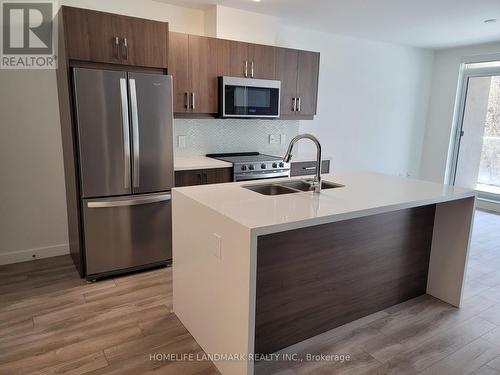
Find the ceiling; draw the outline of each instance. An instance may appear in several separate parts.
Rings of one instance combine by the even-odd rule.
[[[200,8],[215,4],[281,17],[285,22],[308,28],[331,33],[425,48],[443,48],[496,41],[500,41],[500,0],[263,0],[256,2],[249,0],[161,0],[159,1]],[[497,23],[484,23],[484,20],[498,18]]]

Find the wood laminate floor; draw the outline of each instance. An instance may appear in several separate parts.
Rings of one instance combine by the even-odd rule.
[[[176,354],[188,353],[203,354],[202,350],[172,312],[172,287],[171,268],[164,268],[89,284],[79,278],[68,255],[0,267],[0,375],[26,374],[50,375],[63,374],[131,374],[218,374],[213,364],[207,361],[193,362],[150,360],[150,353]],[[257,374],[482,374],[500,374],[500,215],[477,211],[466,285],[464,306],[460,310],[426,295],[414,299],[312,338],[284,351],[297,353],[304,361],[266,362],[257,364]],[[307,360],[307,353],[350,355],[349,361]]]

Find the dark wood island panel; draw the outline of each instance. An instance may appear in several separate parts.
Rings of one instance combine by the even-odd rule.
[[[414,208],[261,236],[258,238],[257,255],[255,338],[255,353],[271,353],[344,324],[425,293],[426,289],[434,222],[435,204]]]

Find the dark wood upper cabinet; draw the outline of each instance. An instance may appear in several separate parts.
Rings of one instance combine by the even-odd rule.
[[[63,12],[65,32],[67,59],[75,60],[140,66],[158,68],[167,68],[168,34],[168,24],[163,22],[149,20],[84,9],[63,6]]]
[[[169,49],[169,74],[172,75],[174,84],[174,112],[179,113],[217,114],[217,63],[218,43],[217,39],[213,38],[170,32],[169,35],[170,44]]]
[[[283,48],[277,48],[276,70],[277,74],[276,79],[281,81],[281,98],[280,102],[281,108],[280,107],[281,116],[289,116],[295,114],[295,104],[297,93],[297,83],[298,61],[298,51],[293,49]]]
[[[255,44],[249,44],[248,47],[249,75],[249,77],[253,78],[262,79],[268,79],[272,80],[276,79],[276,52],[277,48],[272,46],[261,45]]]
[[[120,63],[120,41],[116,39],[118,36],[119,23],[118,16],[111,14],[70,7],[63,6],[62,9],[64,21],[65,33],[66,55],[68,59],[87,61],[92,61],[110,63]]]
[[[231,55],[233,51],[231,50],[232,44],[237,42],[221,39],[217,39],[217,76],[231,76],[231,64],[234,59],[231,59]],[[241,74],[236,75],[241,77]]]
[[[120,31],[120,35],[122,35],[122,39],[127,38],[127,48],[122,41],[122,63],[130,65],[165,68],[168,66],[168,24],[163,22],[154,21],[131,17],[127,17],[119,16]]]
[[[320,54],[315,52],[299,51],[298,56],[298,67],[297,90],[297,96],[299,101],[297,104],[297,113],[301,115],[315,115],[317,111],[317,99],[319,70],[319,61]]]
[[[169,49],[168,72],[173,78],[173,94],[174,112],[188,112],[188,96],[190,92],[189,73],[189,68],[188,64],[189,58],[188,47],[189,49],[188,38],[188,34],[169,32]]]
[[[213,38],[189,35],[189,73],[191,90],[190,101],[190,111],[196,113],[201,113],[216,114],[218,109],[217,102],[217,40]]]
[[[248,64],[248,44],[243,42],[231,41],[227,41],[229,44],[229,71],[226,75],[236,77],[248,77],[250,68]]]
[[[276,71],[277,79],[281,81],[281,116],[286,117],[296,116],[309,117],[316,115],[319,71],[319,53],[285,48],[277,48],[276,67]]]
[[[218,39],[218,76],[225,76],[262,79],[276,79],[276,48],[272,46],[261,45],[235,41]]]

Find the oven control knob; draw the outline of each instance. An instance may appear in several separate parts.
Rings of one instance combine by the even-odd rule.
[[[254,166],[253,165],[249,165],[248,169],[249,167],[249,170],[254,170]]]
[[[242,172],[243,171],[247,170],[247,166],[246,165],[242,165],[241,168]]]
[[[278,167],[277,163],[273,163],[272,166],[273,168],[277,168]]]
[[[283,168],[284,167],[284,163],[282,162],[280,162],[279,165],[279,167]]]
[[[266,164],[262,163],[261,165],[261,169],[266,169]]]

